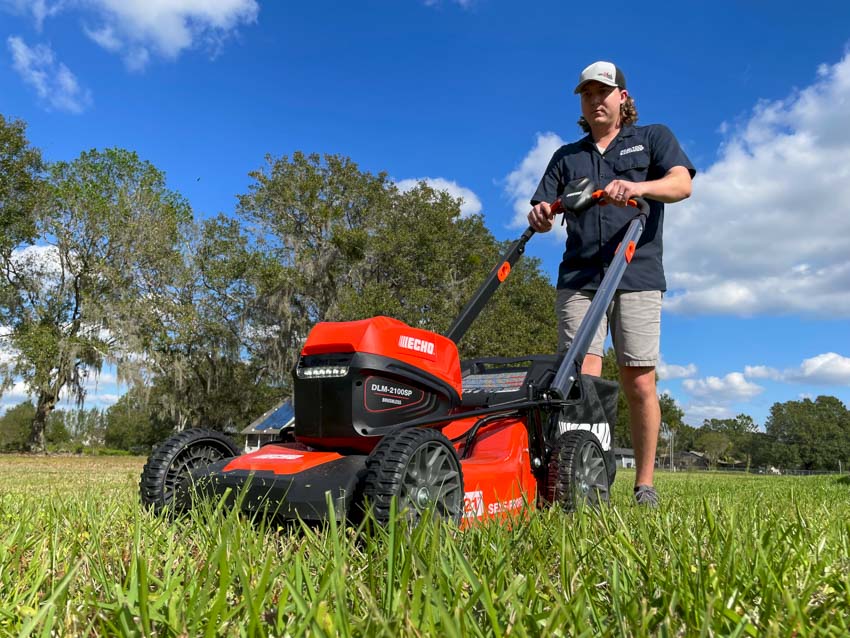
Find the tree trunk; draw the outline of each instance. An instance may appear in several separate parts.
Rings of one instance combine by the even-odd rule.
[[[42,452],[46,451],[46,444],[45,433],[48,416],[53,410],[56,404],[56,399],[51,395],[40,393],[35,415],[32,423],[31,432],[27,446],[29,452]]]

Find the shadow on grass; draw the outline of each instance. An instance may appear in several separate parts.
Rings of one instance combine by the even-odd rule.
[[[842,485],[846,485],[850,486],[850,475],[845,475],[847,476],[842,476],[836,480],[837,483]]]

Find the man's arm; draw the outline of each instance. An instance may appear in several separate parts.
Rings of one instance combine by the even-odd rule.
[[[609,183],[604,189],[607,201],[616,205],[625,206],[628,199],[636,197],[642,197],[666,203],[675,203],[687,198],[692,194],[692,180],[689,169],[683,166],[673,166],[661,179],[642,182],[632,182],[624,180],[615,180]]]

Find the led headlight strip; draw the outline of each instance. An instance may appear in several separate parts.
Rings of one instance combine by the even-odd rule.
[[[317,366],[315,367],[299,367],[297,370],[297,374],[298,378],[304,378],[308,379],[313,378],[337,378],[347,376],[349,368],[341,366]]]

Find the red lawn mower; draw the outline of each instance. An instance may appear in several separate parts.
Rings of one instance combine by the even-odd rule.
[[[356,520],[369,507],[378,521],[388,521],[393,498],[398,510],[416,517],[425,511],[464,524],[480,519],[507,516],[525,507],[559,504],[570,511],[580,502],[606,502],[615,473],[610,424],[616,421],[618,383],[581,374],[581,365],[595,331],[634,252],[650,209],[644,200],[629,201],[637,210],[569,350],[562,356],[548,355],[460,360],[456,345],[518,259],[535,231],[529,226],[496,266],[444,336],[382,316],[359,321],[317,324],[307,337],[294,372],[294,427],[282,433],[280,439],[246,455],[224,434],[195,428],[174,434],[152,453],[141,475],[141,502],[155,510],[188,508],[199,494],[226,498],[249,512],[261,512],[282,518],[321,521],[329,518]],[[587,178],[571,182],[552,207],[553,213],[580,214],[604,196]]]

